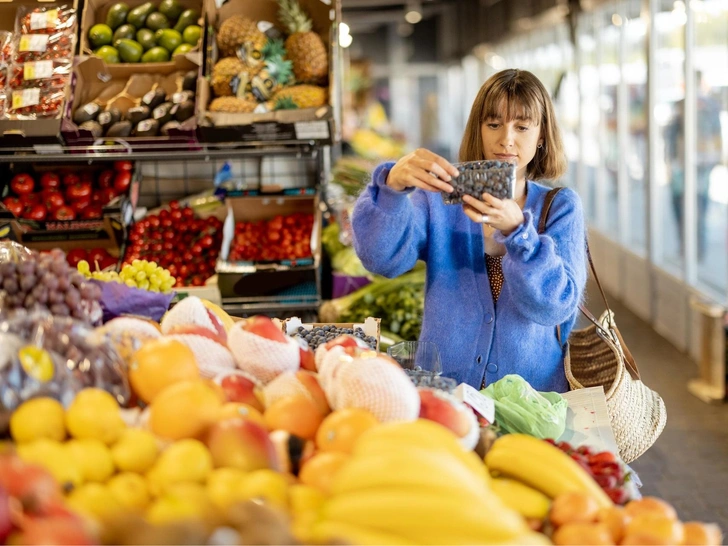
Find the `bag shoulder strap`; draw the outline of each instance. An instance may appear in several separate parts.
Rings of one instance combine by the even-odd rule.
[[[557,194],[564,188],[562,187],[557,187],[550,190],[545,196],[538,227],[538,233],[541,234],[545,232],[546,224],[551,206]],[[624,354],[627,369],[633,379],[640,379],[640,373],[637,367],[634,359],[615,324],[609,324],[615,331]],[[608,317],[612,317],[612,313],[604,291],[595,268],[589,249],[588,239],[586,239],[586,254],[592,274],[604,302]],[[602,326],[596,318],[584,305],[580,304],[579,308],[583,315],[599,329],[603,330]],[[556,332],[557,338],[560,344],[562,343],[560,325],[556,325]]]

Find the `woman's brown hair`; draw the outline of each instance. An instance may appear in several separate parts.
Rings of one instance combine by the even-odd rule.
[[[459,154],[459,161],[475,161],[485,159],[481,129],[483,123],[490,118],[496,118],[502,115],[501,108],[505,105],[506,111],[506,121],[516,118],[524,118],[539,123],[543,145],[537,149],[536,154],[528,166],[526,175],[529,180],[556,180],[566,172],[566,160],[561,137],[556,120],[553,105],[548,93],[538,78],[528,71],[515,69],[507,69],[493,75],[482,86],[473,104],[462,141]]]

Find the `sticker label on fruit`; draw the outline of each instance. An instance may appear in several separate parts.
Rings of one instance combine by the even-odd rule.
[[[25,89],[21,91],[14,91],[13,94],[12,109],[18,109],[39,104],[40,100],[40,88],[32,88],[30,89]]]
[[[469,385],[462,383],[455,389],[454,396],[469,406],[477,413],[490,423],[495,423],[495,405],[493,400],[485,396]]]
[[[55,28],[58,20],[58,9],[54,10],[50,10],[45,12],[36,12],[30,14],[30,26],[31,30],[40,30],[50,28]]]
[[[49,39],[49,35],[41,34],[33,34],[21,36],[19,43],[19,52],[44,52],[46,51]]]
[[[295,129],[297,140],[320,139],[329,139],[329,127],[327,121],[311,121],[309,122],[295,122]]]
[[[25,63],[24,66],[24,80],[42,79],[51,77],[53,74],[53,61],[41,61]]]

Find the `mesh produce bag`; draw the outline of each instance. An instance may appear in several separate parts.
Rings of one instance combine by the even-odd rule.
[[[285,342],[281,342],[270,340],[244,330],[241,323],[237,323],[228,334],[228,345],[237,365],[240,369],[249,373],[265,384],[270,382],[279,375],[287,371],[294,371],[298,369],[300,364],[300,346],[293,338],[287,338]]]
[[[211,314],[199,298],[191,296],[183,299],[178,303],[173,306],[161,320],[161,329],[164,334],[168,334],[173,327],[181,325],[198,325],[208,329],[214,332],[218,331],[218,327],[213,321]]]
[[[228,349],[216,341],[204,336],[186,333],[184,334],[172,334],[164,337],[176,340],[184,344],[191,349],[195,356],[201,376],[211,379],[226,370],[230,370],[235,368],[235,362],[232,355]]]

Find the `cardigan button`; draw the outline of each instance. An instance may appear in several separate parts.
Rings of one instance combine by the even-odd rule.
[[[486,313],[485,318],[484,316],[486,324],[489,324],[493,322],[493,315],[490,313]]]
[[[486,367],[486,371],[489,373],[496,373],[498,370],[498,368],[497,364],[493,363],[488,363]]]

